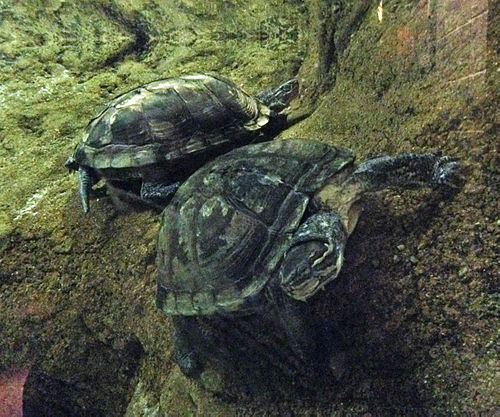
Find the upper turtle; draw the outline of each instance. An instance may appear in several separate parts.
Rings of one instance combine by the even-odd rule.
[[[82,140],[66,163],[69,168],[81,171],[80,180],[83,206],[88,208],[88,192],[92,184],[100,177],[122,181],[134,178],[147,179],[152,176],[162,178],[167,183],[186,176],[190,173],[191,160],[214,156],[251,141],[265,129],[271,128],[273,119],[282,121],[279,113],[297,93],[297,80],[291,80],[275,89],[263,91],[260,95],[262,100],[251,96],[228,79],[217,75],[194,74],[156,81],[135,89],[112,100],[88,125]],[[176,165],[182,165],[182,172],[177,172]]]

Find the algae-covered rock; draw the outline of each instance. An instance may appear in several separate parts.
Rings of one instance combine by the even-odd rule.
[[[491,410],[497,405],[494,379],[498,340],[495,277],[499,272],[494,238],[498,228],[497,189],[498,78],[499,4],[494,1],[415,1],[383,2],[382,21],[376,13],[380,2],[338,0],[159,1],[125,0],[79,1],[34,0],[21,2],[0,0],[0,305],[0,370],[34,368],[36,373],[63,382],[57,396],[47,395],[47,402],[70,407],[70,415],[91,415],[77,410],[95,410],[95,415],[179,416],[183,415],[420,415]],[[294,109],[314,109],[312,116],[282,134],[286,137],[309,137],[352,148],[360,158],[375,154],[442,149],[463,159],[469,170],[464,191],[444,205],[430,195],[388,191],[369,199],[357,229],[348,245],[345,266],[336,284],[320,295],[313,307],[338,333],[331,363],[341,381],[326,383],[319,396],[263,395],[227,390],[214,373],[195,383],[183,377],[172,362],[171,321],[155,310],[155,246],[159,213],[116,203],[104,195],[92,202],[93,216],[81,214],[75,178],[63,166],[91,117],[113,97],[153,80],[195,71],[212,71],[230,77],[252,94],[299,74],[303,99],[293,104]],[[96,410],[91,401],[105,397]],[[128,341],[138,348],[130,353]]]

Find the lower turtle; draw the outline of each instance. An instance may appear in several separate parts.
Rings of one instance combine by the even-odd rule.
[[[89,212],[89,195],[93,185],[101,178],[105,178],[108,185],[116,190],[135,191],[143,201],[160,202],[170,198],[183,180],[207,161],[236,147],[270,138],[286,125],[287,115],[283,111],[298,92],[298,82],[294,78],[274,88],[266,89],[253,97],[228,79],[214,74],[192,74],[152,82],[115,98],[89,123],[81,142],[77,146],[73,154],[66,162],[66,167],[78,172],[80,195],[84,212]]]
[[[366,193],[392,187],[407,189],[430,187],[446,194],[458,191],[464,181],[459,160],[440,153],[410,153],[393,156],[380,156],[355,164],[352,151],[311,140],[289,139],[250,145],[236,149],[210,162],[191,176],[180,188],[162,214],[157,247],[157,306],[164,313],[173,316],[175,349],[173,357],[184,374],[194,377],[199,376],[205,365],[197,353],[196,342],[203,339],[199,316],[229,316],[251,314],[275,314],[291,349],[302,362],[312,364],[318,361],[318,326],[312,325],[307,301],[338,276],[343,263],[346,241],[354,229],[361,211],[360,198]]]

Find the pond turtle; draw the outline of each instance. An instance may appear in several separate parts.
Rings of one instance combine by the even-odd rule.
[[[68,169],[78,171],[79,189],[84,212],[89,212],[89,196],[92,186],[101,178],[105,178],[108,184],[117,190],[135,190],[143,201],[162,201],[173,194],[182,180],[208,160],[233,148],[270,137],[285,125],[286,115],[282,112],[298,92],[298,83],[296,79],[289,80],[275,88],[265,90],[253,97],[226,78],[211,74],[193,74],[152,82],[115,98],[88,124],[83,138],[65,164]]]
[[[196,354],[195,341],[201,338],[197,316],[246,314],[275,312],[293,351],[310,364],[316,362],[315,344],[318,339],[309,320],[306,301],[336,277],[342,266],[346,241],[356,225],[360,211],[359,199],[364,193],[388,187],[413,188],[427,186],[442,190],[458,190],[461,185],[461,168],[458,160],[438,153],[408,154],[375,157],[356,166],[352,151],[310,140],[292,139],[248,145],[234,150],[213,160],[195,173],[182,185],[162,215],[157,247],[158,284],[157,291],[157,307],[174,318],[175,336],[175,360],[185,374],[195,376],[203,367]]]

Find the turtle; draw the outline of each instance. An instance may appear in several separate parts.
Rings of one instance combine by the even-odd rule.
[[[291,349],[301,361],[310,364],[318,361],[318,327],[311,324],[309,299],[337,277],[343,264],[346,241],[354,229],[361,211],[361,197],[366,193],[389,187],[409,189],[427,186],[449,195],[459,191],[464,180],[460,160],[440,153],[409,153],[392,156],[378,156],[357,164],[351,150],[313,140],[297,138],[252,144],[234,150],[211,161],[187,179],[162,213],[157,245],[157,306],[160,311],[173,317],[174,327],[174,359],[185,375],[198,377],[206,365],[200,360],[195,344],[202,339],[199,317],[265,314],[274,311]]]
[[[152,202],[164,201],[170,198],[183,180],[206,161],[235,147],[269,138],[285,126],[287,116],[283,111],[298,92],[298,82],[295,78],[287,81],[274,88],[266,89],[253,97],[227,78],[214,74],[188,74],[182,76],[158,80],[134,89],[113,99],[101,112],[88,123],[83,138],[64,165],[71,171],[78,171],[80,197],[84,212],[89,212],[89,196],[92,186],[101,178],[105,178],[109,186],[116,190],[135,190],[142,200]]]

